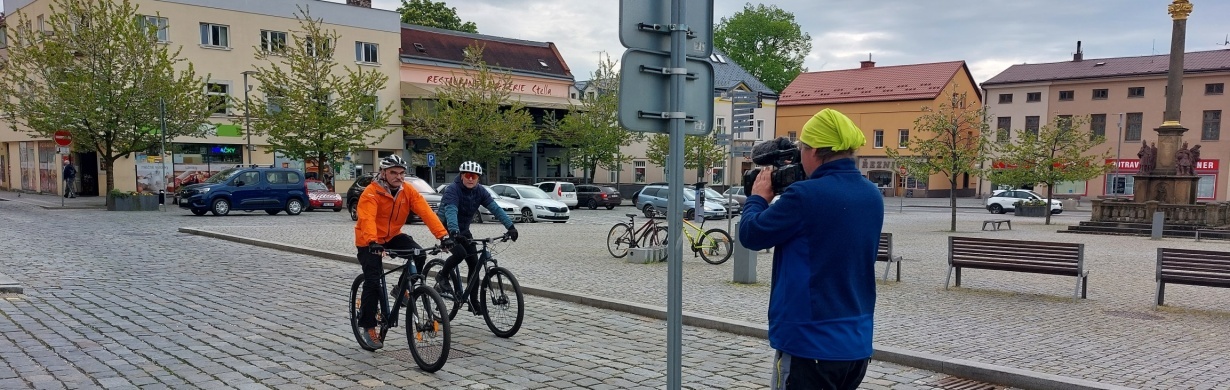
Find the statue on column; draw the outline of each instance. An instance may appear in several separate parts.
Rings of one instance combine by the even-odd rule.
[[[1181,148],[1176,153],[1176,175],[1181,176],[1189,176],[1194,175],[1193,164],[1188,143],[1184,142]]]
[[[1200,155],[1200,151],[1201,145],[1197,145],[1192,147],[1189,151],[1191,158],[1193,171],[1192,174],[1195,175],[1194,169],[1199,168]]]
[[[1139,172],[1142,174],[1151,174],[1156,165],[1156,146],[1150,147],[1147,142],[1142,140],[1142,147],[1138,153],[1139,163]]]

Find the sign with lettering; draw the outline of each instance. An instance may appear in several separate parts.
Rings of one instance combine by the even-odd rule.
[[[1215,159],[1205,160],[1199,160],[1194,168],[1194,170],[1206,173],[1216,173],[1219,169],[1219,160]],[[1121,159],[1117,161],[1118,169],[1129,171],[1138,171],[1140,163],[1138,159]],[[1114,159],[1107,159],[1106,164],[1116,164],[1116,160]]]

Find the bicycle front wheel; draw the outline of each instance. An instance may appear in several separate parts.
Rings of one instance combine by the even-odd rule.
[[[521,326],[524,316],[524,307],[523,294],[518,282],[511,272],[501,267],[494,267],[486,275],[481,286],[482,314],[489,329],[497,336],[503,338],[509,338],[516,334]]]
[[[359,275],[352,284],[349,305],[350,323],[355,338],[361,348],[370,351],[375,351],[376,349],[372,347],[365,342],[365,329],[359,325],[359,320],[363,295],[364,275]],[[383,329],[383,319],[379,309],[377,308],[376,320],[378,329]]]
[[[450,320],[454,319],[460,309],[461,304],[466,301],[459,296],[464,292],[460,276],[460,268],[464,262],[455,267],[449,276],[442,278],[437,275],[434,278],[430,277],[433,273],[438,274],[443,268],[445,261],[444,259],[436,258],[427,262],[424,267],[423,275],[428,276],[428,284],[434,288],[437,292],[444,291],[449,291],[448,298],[444,299],[446,311]],[[440,297],[444,298],[443,293]]]
[[[702,234],[697,244],[702,258],[705,261],[711,264],[722,264],[730,258],[733,246],[733,241],[730,235],[726,231],[717,228],[709,230]]]
[[[451,345],[451,334],[449,320],[445,311],[444,301],[434,289],[420,284],[412,291],[410,305],[406,315],[407,335],[410,352],[415,361],[421,369],[427,372],[434,372],[442,368],[448,357]]]
[[[608,233],[607,244],[609,253],[616,258],[621,258],[627,255],[633,241],[631,226],[620,223],[613,226]]]

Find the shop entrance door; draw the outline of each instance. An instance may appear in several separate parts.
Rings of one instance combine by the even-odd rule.
[[[78,170],[79,188],[77,192],[78,196],[99,196],[98,168],[98,160],[96,152],[77,152],[75,161]]]

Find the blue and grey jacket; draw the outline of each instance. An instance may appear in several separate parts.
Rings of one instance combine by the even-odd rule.
[[[449,232],[458,232],[471,238],[469,227],[480,207],[485,207],[507,228],[513,228],[513,222],[505,212],[498,205],[490,193],[479,184],[472,189],[465,187],[459,175],[452,184],[445,188],[440,206],[443,212],[443,219]]]

